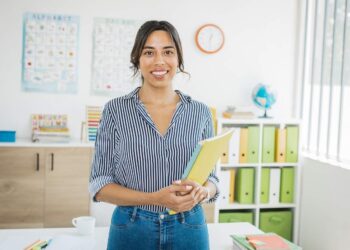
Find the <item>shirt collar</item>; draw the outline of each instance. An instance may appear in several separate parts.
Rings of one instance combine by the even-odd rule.
[[[179,90],[175,90],[175,91],[179,96],[181,100],[182,103],[187,104],[192,102],[192,98],[190,96],[183,93]]]
[[[137,96],[139,95],[137,95],[141,87],[138,87],[136,88],[131,92],[128,94],[124,96],[123,95],[123,99],[130,99],[132,98],[137,99]]]
[[[182,103],[186,104],[191,102],[192,100],[192,98],[190,96],[186,95],[179,90],[175,90],[175,91],[179,96]],[[138,100],[138,93],[141,87],[137,87],[131,92],[123,97],[124,99],[128,99],[135,98],[133,99]]]

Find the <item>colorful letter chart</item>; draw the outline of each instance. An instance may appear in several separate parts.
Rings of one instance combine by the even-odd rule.
[[[88,141],[93,142],[96,140],[97,132],[99,125],[102,113],[102,108],[104,107],[94,106],[87,106],[86,109],[87,130],[87,135]]]
[[[141,21],[118,19],[96,18],[94,20],[93,56],[92,69],[92,92],[96,94],[109,95],[119,95],[124,94],[130,91],[135,83],[135,78],[132,77],[133,73],[131,69],[130,56],[132,48],[136,35],[137,31],[141,24]]]
[[[25,13],[23,20],[23,37],[22,70],[22,90],[29,91],[64,93],[77,93],[77,77],[78,48],[79,17],[75,16],[43,14],[35,13]]]

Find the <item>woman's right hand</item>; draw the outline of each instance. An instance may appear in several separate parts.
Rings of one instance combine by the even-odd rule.
[[[197,194],[198,188],[194,188],[189,185],[171,185],[157,191],[157,192],[153,193],[154,197],[155,205],[163,206],[176,212],[182,212],[190,210],[198,203],[200,198]],[[179,193],[189,193],[186,195],[176,195]]]

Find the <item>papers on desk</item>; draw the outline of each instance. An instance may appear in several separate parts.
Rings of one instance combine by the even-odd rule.
[[[71,235],[66,234],[62,235],[58,235],[54,237],[49,245],[45,250],[63,250],[61,249],[68,250],[93,250],[95,246],[95,240],[93,236],[87,236]]]
[[[252,235],[230,235],[233,240],[234,249],[243,250],[301,250],[301,248],[293,243],[285,239],[274,233],[264,233],[266,234]]]

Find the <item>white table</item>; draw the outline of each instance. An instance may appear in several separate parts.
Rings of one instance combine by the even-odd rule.
[[[55,228],[33,229],[10,229],[0,230],[0,250],[22,250],[37,239],[47,240],[55,236],[64,235],[79,237],[85,237],[83,238],[94,242],[94,250],[101,250],[106,249],[109,229],[108,227],[97,227],[93,236],[78,236],[75,228]],[[254,226],[248,223],[222,223],[218,224],[208,224],[209,235],[210,239],[210,250],[219,250],[234,249],[230,234],[257,234],[264,233]]]

